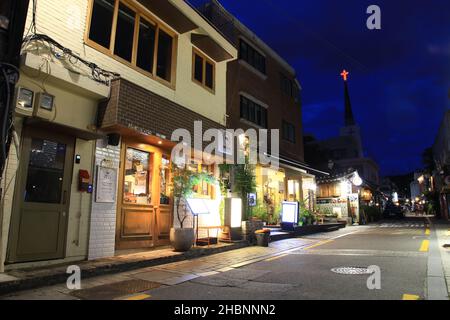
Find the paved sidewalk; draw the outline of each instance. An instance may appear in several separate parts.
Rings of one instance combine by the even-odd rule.
[[[68,263],[52,266],[48,266],[36,268],[11,270],[0,275],[0,295],[21,290],[26,290],[61,283],[65,283],[67,279],[67,267],[71,265],[76,265],[80,267],[84,278],[88,278],[103,275],[108,275],[137,269],[186,260],[241,248],[249,246],[247,242],[229,243],[221,243],[207,247],[196,247],[187,252],[182,253],[176,252],[170,247],[143,252],[125,254],[113,257],[89,261],[84,261]]]
[[[450,297],[450,223],[446,222],[439,221],[434,224],[437,240],[438,247],[439,246],[442,263],[445,278],[449,297]],[[448,248],[445,248],[444,245],[448,245]]]
[[[141,269],[114,274],[84,279],[82,274],[82,290],[77,291],[69,290],[65,283],[41,288],[8,294],[0,297],[0,299],[29,299],[36,300],[59,299],[63,300],[84,299],[111,299],[126,298],[126,296],[111,296],[111,292],[108,292],[107,286],[116,284],[125,283],[138,280],[153,283],[157,283],[163,286],[171,286],[186,282],[198,278],[229,271],[253,263],[278,256],[290,251],[302,248],[306,248],[320,241],[320,239],[294,238],[272,242],[268,248],[253,246],[184,261],[175,262]],[[342,231],[327,233],[330,237],[334,234],[340,235]]]

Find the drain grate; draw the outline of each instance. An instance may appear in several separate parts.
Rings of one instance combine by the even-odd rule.
[[[331,271],[338,274],[351,275],[364,275],[371,274],[374,272],[365,267],[338,267],[336,268],[331,269]]]

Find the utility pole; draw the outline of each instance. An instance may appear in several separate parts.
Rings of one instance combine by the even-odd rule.
[[[3,226],[3,196],[4,191],[2,185],[3,175],[11,143],[12,137],[14,118],[14,100],[15,86],[19,78],[20,56],[27,14],[28,12],[29,0],[1,0],[0,3],[0,272],[4,271],[3,260],[4,254],[3,249],[3,236],[2,232]]]
[[[15,85],[19,77],[18,70],[20,66],[20,54],[29,4],[29,0],[2,0],[0,4],[0,140],[0,181],[2,177],[9,151],[14,111],[14,99]]]

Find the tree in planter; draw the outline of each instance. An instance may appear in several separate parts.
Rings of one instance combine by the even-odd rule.
[[[234,192],[237,192],[241,197],[243,204],[243,219],[247,220],[251,218],[251,216],[247,200],[250,193],[254,193],[256,191],[256,187],[255,166],[248,164],[239,164],[234,166]]]
[[[180,227],[179,229],[173,228],[171,230],[170,239],[176,251],[187,251],[191,248],[195,238],[194,228],[184,228],[185,221],[189,217],[187,210],[185,200],[191,196],[194,192],[193,188],[202,181],[206,181],[212,184],[215,180],[214,176],[204,173],[198,173],[190,170],[184,165],[179,165],[172,163],[172,182],[173,194],[175,201],[175,206],[176,214]]]
[[[177,218],[179,222],[181,229],[184,228],[184,224],[188,216],[185,203],[184,205],[182,200],[185,200],[191,196],[194,192],[194,187],[203,181],[210,183],[215,183],[216,179],[211,175],[206,173],[200,172],[202,173],[195,172],[189,169],[185,165],[179,166],[175,164],[172,164],[172,172],[173,194],[175,201],[175,207]]]

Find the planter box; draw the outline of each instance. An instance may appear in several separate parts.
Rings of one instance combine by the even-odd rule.
[[[257,233],[255,234],[256,238],[256,241],[258,246],[267,247],[269,246],[270,237],[270,233]]]
[[[251,220],[249,221],[243,221],[242,224],[242,229],[243,239],[250,242],[250,243],[254,243],[256,240],[255,235],[255,231],[258,230],[263,229],[264,225],[264,221]]]

